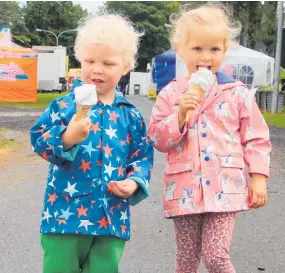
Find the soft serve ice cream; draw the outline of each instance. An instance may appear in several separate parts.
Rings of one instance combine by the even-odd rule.
[[[92,84],[83,84],[82,86],[76,87],[74,91],[75,95],[75,99],[77,107],[77,116],[78,120],[79,120],[88,116],[88,113],[90,109],[91,109],[93,105],[97,104],[98,99],[96,90],[96,86]]]
[[[200,69],[196,72],[191,74],[191,78],[188,82],[189,91],[196,94],[200,96],[204,94],[207,94],[213,85],[215,80],[214,76],[212,72],[206,68],[198,68]],[[193,111],[194,110],[189,110],[186,115],[186,120],[189,120],[190,117]]]

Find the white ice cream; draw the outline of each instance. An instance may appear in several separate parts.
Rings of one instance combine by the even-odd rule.
[[[76,87],[74,91],[75,95],[75,99],[77,104],[89,106],[97,104],[98,99],[97,97],[96,86],[92,84],[84,84],[84,85],[77,87]]]
[[[199,69],[196,73],[192,73],[190,80],[188,81],[188,85],[195,84],[199,85],[203,90],[207,93],[213,85],[215,80],[213,73],[208,69],[206,68],[199,68]]]

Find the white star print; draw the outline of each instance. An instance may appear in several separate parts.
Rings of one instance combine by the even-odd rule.
[[[50,218],[53,216],[49,214],[49,209],[48,207],[46,211],[43,211],[44,217],[43,216],[42,221],[47,220],[47,223],[49,223],[49,218]]]
[[[105,129],[106,133],[110,138],[111,140],[114,136],[115,137],[117,138],[117,137],[116,133],[117,129],[113,129],[110,125],[110,129]]]
[[[80,220],[81,223],[80,224],[78,227],[85,227],[86,231],[88,231],[88,226],[93,225],[95,225],[93,223],[88,220]]]
[[[111,166],[111,162],[110,161],[109,165],[105,165],[104,163],[105,170],[104,173],[107,173],[109,176],[110,178],[112,176],[112,172],[117,168],[115,168]]]
[[[125,221],[128,220],[127,213],[127,209],[125,212],[121,211],[121,216],[120,220],[124,220],[123,221],[125,225]]]
[[[52,113],[50,115],[51,118],[53,123],[57,120],[60,120],[59,115],[58,117],[59,113],[60,112],[55,113],[53,110]]]
[[[75,183],[72,185],[71,186],[70,182],[68,182],[68,186],[67,187],[64,191],[69,193],[71,197],[72,197],[74,193],[78,192],[75,188],[75,187],[77,183]]]

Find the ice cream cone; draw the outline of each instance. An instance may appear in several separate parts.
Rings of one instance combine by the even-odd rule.
[[[200,85],[194,83],[190,83],[192,84],[189,84],[189,89],[191,93],[194,93],[200,96],[202,96],[205,92],[200,86]],[[190,111],[189,109],[186,115],[186,120],[187,122],[190,118],[192,114],[193,110],[191,109]]]
[[[92,105],[81,105],[77,103],[77,120],[80,120],[84,118],[88,117],[88,113],[89,111],[92,107]]]
[[[85,84],[78,87],[76,87],[74,92],[75,94],[75,98],[77,109],[77,120],[80,120],[84,118],[88,117],[88,113],[93,106],[97,104],[98,99],[95,85],[91,84]]]

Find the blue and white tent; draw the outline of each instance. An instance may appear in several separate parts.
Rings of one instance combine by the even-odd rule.
[[[152,69],[152,78],[153,82],[157,84],[157,93],[158,93],[170,82],[175,78],[176,72],[176,58],[175,51],[171,49],[161,54],[154,57],[154,61]]]

